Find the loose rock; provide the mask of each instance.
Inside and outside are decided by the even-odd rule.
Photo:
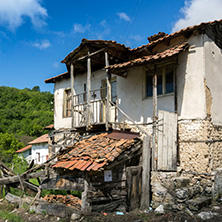
[[[204,212],[199,212],[201,213],[197,214],[197,217],[203,220],[207,220],[213,218],[214,215],[213,214],[211,211],[206,212],[202,211]]]
[[[163,205],[159,205],[154,211],[155,214],[160,215],[165,213],[164,208],[164,206]]]

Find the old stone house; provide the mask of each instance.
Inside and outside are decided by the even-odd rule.
[[[55,100],[54,123],[55,132],[51,136],[51,153],[61,148],[73,145],[78,139],[80,135],[89,135],[94,132],[108,131],[113,129],[126,130],[133,132],[138,132],[142,135],[150,135],[150,145],[144,146],[151,158],[151,164],[150,170],[152,175],[142,176],[151,182],[152,201],[155,207],[162,203],[175,208],[194,205],[191,199],[206,203],[210,198],[203,198],[210,195],[217,189],[214,183],[216,169],[220,167],[222,162],[221,137],[222,116],[220,105],[222,90],[222,78],[221,74],[222,56],[222,21],[213,21],[186,28],[171,34],[159,33],[148,38],[149,44],[132,49],[113,41],[101,40],[89,40],[83,39],[80,45],[63,59],[68,71],[44,81],[48,83],[54,83],[54,96]],[[144,162],[144,158],[137,163],[141,166]]]

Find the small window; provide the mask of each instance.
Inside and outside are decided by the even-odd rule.
[[[174,92],[174,71],[172,66],[168,66],[164,67],[160,67],[157,72],[157,95],[163,95]],[[146,76],[146,87],[145,96],[148,97],[152,97],[153,95],[153,74],[152,72],[148,72]]]
[[[116,103],[117,96],[116,83],[116,78],[112,80],[111,81],[111,101],[114,103]]]
[[[40,153],[38,152],[36,152],[37,160],[37,162],[40,162]]]
[[[174,72],[172,67],[168,67],[166,70],[165,77],[165,81],[166,79],[165,84],[166,84],[165,89],[165,93],[168,94],[166,93],[170,93],[174,92]]]
[[[71,117],[71,89],[66,89],[64,95],[65,93],[64,98],[64,117]]]

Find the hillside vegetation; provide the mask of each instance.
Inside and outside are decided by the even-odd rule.
[[[49,92],[40,92],[39,86],[36,86],[31,89],[26,88],[22,90],[10,87],[4,87],[3,85],[0,89],[0,159],[2,159],[5,153],[6,154],[12,153],[16,150],[23,147],[26,143],[35,138],[45,133],[43,128],[48,125],[53,123],[53,95]]]

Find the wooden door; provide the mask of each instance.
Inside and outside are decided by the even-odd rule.
[[[127,204],[130,208],[130,210],[132,210],[140,207],[141,192],[142,172],[142,166],[134,166],[130,167],[127,167],[126,170],[127,188]]]
[[[164,111],[159,111],[158,114],[158,139],[157,160],[157,170],[170,171],[175,171],[177,166],[177,114]]]

